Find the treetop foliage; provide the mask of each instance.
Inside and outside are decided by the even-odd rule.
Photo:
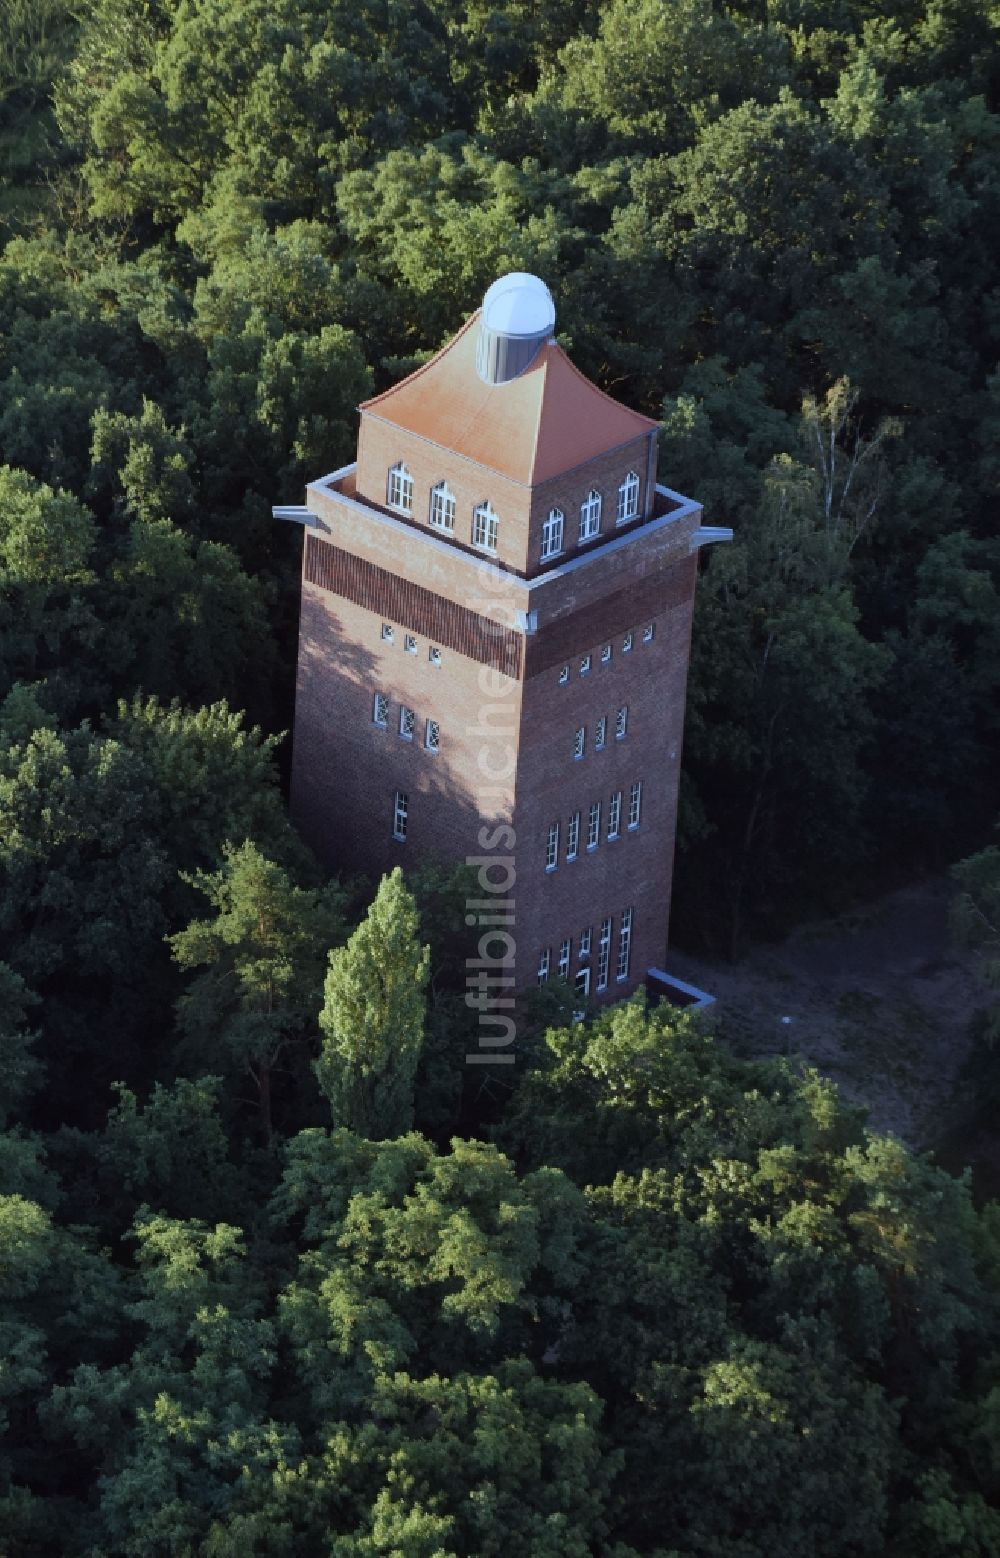
[[[701,563],[690,672],[673,934],[723,954],[889,879],[959,859],[957,924],[993,982],[998,923],[995,821],[1000,689],[1000,300],[993,257],[1000,220],[998,14],[981,0],[903,0],[892,10],[835,0],[751,7],[739,0],[471,0],[143,0],[6,0],[0,20],[0,1295],[0,1546],[10,1558],[286,1554],[573,1558],[993,1558],[1000,1549],[1000,1215],[927,1157],[871,1130],[818,1073],[740,1059],[693,1017],[634,1001],[574,1023],[571,993],[553,980],[525,1021],[514,1076],[467,1076],[465,873],[439,866],[376,883],[328,880],[291,828],[282,796],[299,586],[298,537],[269,511],[354,455],[357,405],[440,348],[502,270],[537,271],[556,296],[560,340],[596,383],[660,420],[660,477],[736,534]]]

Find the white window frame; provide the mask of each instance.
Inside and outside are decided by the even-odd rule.
[[[402,739],[412,742],[415,728],[415,712],[406,705],[400,707],[399,728],[399,734]]]
[[[573,748],[573,755],[575,760],[581,759],[585,756],[586,740],[586,727],[582,726],[577,728],[574,735]]]
[[[442,666],[442,652],[439,646],[429,646],[428,653],[428,659],[430,664],[436,667]]]
[[[629,831],[635,830],[641,824],[642,781],[635,781],[631,786],[629,803],[628,822]]]
[[[456,498],[448,486],[445,480],[432,487],[430,496],[429,523],[433,528],[451,534],[455,531],[456,509]]]
[[[408,823],[408,793],[396,790],[394,800],[393,827],[393,837],[396,841],[405,842],[407,837]]]
[[[636,472],[630,470],[618,489],[617,500],[617,524],[623,524],[639,516],[640,481]]]
[[[618,710],[616,716],[615,738],[619,741],[626,739],[628,727],[628,705],[623,705]]]
[[[580,960],[590,957],[592,940],[592,927],[588,927],[580,933],[579,949],[578,954]]]
[[[540,560],[545,561],[560,554],[563,549],[564,521],[564,514],[559,508],[553,508],[543,523],[541,541]]]
[[[579,541],[583,542],[592,538],[600,533],[602,500],[601,494],[596,489],[592,489],[580,507],[579,530]]]
[[[592,664],[592,657],[589,653],[582,656],[580,666],[580,676],[586,675],[590,672]]]
[[[633,633],[631,630],[623,636],[622,649],[622,653],[631,653],[633,646]]]
[[[550,948],[543,948],[539,955],[537,980],[539,985],[545,983],[549,979],[550,963]]]
[[[622,808],[622,790],[612,792],[609,803],[608,826],[607,837],[609,841],[620,837],[621,812]]]
[[[564,685],[568,684],[570,677],[570,669],[568,665],[564,665],[560,670],[558,679],[559,685]]]
[[[549,825],[547,835],[545,861],[545,871],[553,871],[557,868],[558,862],[560,824],[556,822]]]
[[[590,965],[588,965],[578,968],[574,981],[574,988],[578,994],[582,994],[585,998],[589,997],[590,990],[591,970]]]
[[[404,637],[404,652],[415,655],[418,651],[418,645],[416,636],[407,633]]]
[[[382,640],[390,644],[394,643],[394,630],[391,624],[383,622],[381,630],[381,636]]]
[[[597,969],[597,978],[596,987],[599,992],[607,989],[609,980],[610,950],[613,931],[613,917],[608,917],[601,922],[598,946]]]
[[[492,508],[488,500],[474,507],[472,525],[472,545],[477,549],[494,555],[497,550],[499,516]]]
[[[599,847],[600,837],[601,813],[602,806],[600,801],[595,801],[590,805],[588,817],[587,850],[591,851]]]
[[[645,626],[643,630],[643,643],[647,644],[653,641],[655,629],[655,624],[651,623]]]
[[[629,973],[631,950],[632,916],[633,910],[629,908],[622,912],[619,935],[619,945],[616,969],[616,982],[622,982],[628,978]]]
[[[567,829],[566,860],[570,861],[576,858],[578,853],[580,826],[580,814],[578,810],[569,819]]]
[[[612,656],[612,645],[608,643],[602,646],[601,653],[601,664],[607,664],[611,662]]]
[[[406,515],[412,515],[413,478],[404,462],[401,461],[389,468],[387,484],[387,506]]]
[[[425,747],[428,752],[436,754],[440,749],[440,727],[438,721],[428,718],[425,725]]]
[[[568,980],[571,958],[572,943],[570,938],[566,938],[561,942],[558,957],[558,976],[564,980]]]
[[[372,723],[380,728],[387,728],[389,705],[389,696],[381,692],[375,691],[373,698]]]
[[[606,744],[607,722],[607,717],[603,716],[598,719],[595,730],[595,750],[602,750]]]

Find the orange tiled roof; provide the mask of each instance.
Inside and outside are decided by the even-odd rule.
[[[362,404],[361,409],[529,486],[540,483],[656,428],[659,424],[608,396],[582,374],[554,341],[544,344],[527,370],[508,382],[494,386],[480,380],[476,368],[478,311],[437,355],[401,382]]]

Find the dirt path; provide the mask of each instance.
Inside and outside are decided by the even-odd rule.
[[[935,877],[896,892],[856,912],[796,930],[784,943],[756,948],[736,966],[670,952],[669,972],[716,995],[728,1040],[746,1054],[787,1053],[812,1063],[838,1083],[846,1100],[866,1105],[873,1129],[896,1133],[914,1147],[935,1143],[958,1104],[955,1084],[970,1047],[969,1020],[983,1001],[970,958],[952,944],[946,914],[953,889],[947,878]]]

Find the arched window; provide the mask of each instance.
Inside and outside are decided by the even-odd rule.
[[[444,481],[431,488],[430,524],[436,528],[453,533],[455,526],[456,498]]]
[[[404,463],[400,462],[390,468],[388,475],[388,506],[407,514],[412,514],[413,479]]]
[[[475,547],[492,553],[497,550],[498,528],[498,515],[493,511],[489,502],[485,501],[473,510],[472,542]]]
[[[602,503],[601,494],[596,490],[592,490],[580,508],[579,539],[582,542],[596,535],[600,529],[601,507]]]
[[[617,523],[622,524],[638,516],[639,510],[639,492],[640,488],[639,479],[635,472],[630,471],[618,489],[617,506]]]
[[[550,512],[543,525],[541,544],[541,560],[545,560],[556,555],[562,551],[564,526],[564,516],[561,510],[554,508]]]

